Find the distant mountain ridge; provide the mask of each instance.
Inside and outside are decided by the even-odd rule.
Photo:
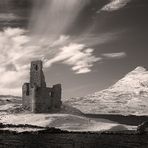
[[[148,71],[144,68],[139,66],[124,77],[112,86],[107,89],[103,90],[87,96],[85,97],[74,98],[67,101],[67,103],[79,109],[83,112],[86,113],[103,114],[107,113],[124,114],[126,115],[131,114],[141,115],[142,114],[147,115],[148,113]]]

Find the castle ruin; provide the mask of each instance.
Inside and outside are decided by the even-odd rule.
[[[33,61],[31,62],[30,75],[30,83],[25,83],[22,88],[22,101],[23,107],[24,109],[34,113],[46,113],[51,112],[55,110],[60,109],[62,103],[61,100],[61,84],[57,84],[50,88],[51,87],[46,87],[46,84],[44,74],[42,68],[43,68],[42,63],[42,61]]]

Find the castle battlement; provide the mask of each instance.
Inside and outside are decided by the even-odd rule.
[[[36,113],[45,113],[50,112],[56,109],[60,109],[62,103],[61,100],[61,92],[62,94],[61,84],[57,84],[50,88],[51,87],[46,87],[46,84],[44,74],[42,68],[43,68],[42,63],[42,61],[33,61],[31,62],[30,75],[30,83],[24,83],[24,85],[22,87],[22,96],[23,108],[31,112]]]

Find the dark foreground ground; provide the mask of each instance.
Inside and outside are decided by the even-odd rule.
[[[143,134],[139,134],[137,131],[133,131],[111,132],[105,132],[99,133],[101,132],[96,133],[84,132],[72,132],[62,131],[58,129],[53,128],[45,129],[41,127],[32,126],[28,125],[6,125],[0,124],[0,148],[148,148],[148,133]],[[95,118],[103,118],[111,120],[117,122],[121,124],[134,125],[138,125],[145,121],[148,121],[148,117],[146,116],[133,116],[111,115],[92,115],[88,114],[84,116]],[[10,129],[12,128],[27,128],[38,129],[42,131],[34,132],[25,132],[21,133],[11,132],[6,129]]]
[[[126,133],[76,133],[70,133],[66,132],[62,133],[63,132],[55,133],[42,132],[28,133],[20,133],[22,134],[10,133],[6,132],[0,134],[0,148],[148,148],[148,134],[141,134],[143,135],[138,134],[133,131],[134,132]]]

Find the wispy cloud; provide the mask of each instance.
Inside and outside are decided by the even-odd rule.
[[[120,59],[126,57],[128,55],[124,52],[119,52],[117,53],[105,53],[101,55],[104,57],[110,59]]]
[[[24,81],[27,81],[28,77],[29,69],[30,62],[33,60],[42,59],[46,68],[50,67],[56,63],[61,63],[65,65],[68,65],[75,74],[82,74],[87,73],[92,71],[92,68],[96,62],[103,60],[101,56],[95,54],[94,51],[95,50],[94,46],[104,44],[112,40],[117,35],[113,34],[115,33],[111,34],[106,33],[97,37],[92,35],[91,36],[87,35],[83,39],[80,37],[75,37],[64,35],[62,35],[57,38],[47,38],[49,37],[41,38],[37,38],[32,36],[28,36],[26,31],[22,29],[16,28],[8,28],[0,32],[0,70],[1,77],[0,78],[0,94],[5,94],[6,90],[9,94],[19,95],[21,94],[21,87]]]
[[[83,44],[74,44],[72,43],[67,46],[65,46],[59,49],[59,51],[55,56],[55,57],[47,61],[45,64],[48,67],[52,65],[52,64],[57,62],[61,62],[68,65],[72,66],[72,70],[76,72],[75,73],[79,74],[82,73],[87,73],[91,71],[91,69],[90,69],[93,65],[96,62],[102,59],[100,58],[98,58],[93,55],[93,53],[94,49],[88,48]]]
[[[18,29],[13,29],[9,28],[1,32],[0,33],[0,75],[1,75],[0,80],[0,94],[13,94],[10,92],[15,92],[14,94],[18,95],[17,93],[19,92],[20,94],[21,90],[20,87],[26,77],[26,70],[25,66],[27,65],[27,58],[26,60],[28,53],[27,55],[27,50],[22,50],[24,49],[24,45],[29,41],[29,38],[26,36],[22,34],[24,34],[24,30]]]
[[[22,29],[17,28],[11,29],[13,28],[8,28],[0,32],[0,67],[0,75],[1,73],[0,82],[0,94],[4,94],[8,89],[8,94],[12,92],[16,92],[15,95],[19,95],[17,93],[21,94],[21,86],[26,79],[27,81],[29,69],[29,65],[30,61],[38,59],[42,59],[43,60],[46,67],[47,68],[49,68],[53,64],[59,62],[64,63],[62,64],[70,65],[72,70],[77,74],[90,72],[92,67],[94,63],[101,59],[96,57],[95,57],[93,53],[94,49],[89,48],[84,44],[76,43],[68,36],[63,35],[58,38],[54,40],[49,38],[43,38],[38,40],[34,40],[34,38],[26,35],[26,31]]]
[[[109,11],[109,12],[113,11],[118,10],[126,6],[131,0],[111,0],[109,3],[104,6],[103,7],[102,9],[97,12],[104,11]]]

